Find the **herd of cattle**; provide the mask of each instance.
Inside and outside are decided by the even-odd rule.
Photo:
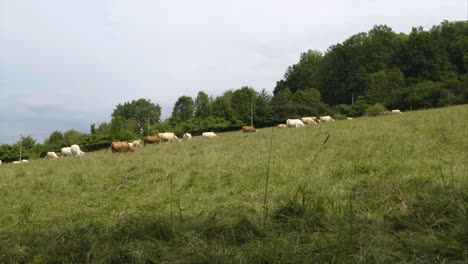
[[[156,144],[164,142],[180,142],[182,139],[178,138],[176,134],[172,132],[167,132],[163,133],[160,133],[156,136],[150,136],[144,137],[144,141],[140,140],[134,140],[133,142],[121,141],[111,143],[110,147],[113,153],[120,152],[132,152],[137,148],[147,144]],[[321,122],[334,122],[335,120],[330,116],[322,116],[320,117],[303,117],[300,119],[288,119],[285,124],[279,124],[275,127],[282,128],[304,127],[307,125],[317,124]],[[71,156],[78,156],[85,155],[78,145],[75,144],[70,147],[63,147],[60,152],[48,152],[45,159],[56,159]],[[254,126],[242,126],[242,130],[244,133],[259,132]],[[201,134],[203,138],[213,138],[218,136],[213,132],[205,132]],[[382,112],[381,115],[401,114],[400,110],[396,109],[396,110]],[[191,140],[193,136],[189,133],[184,133],[183,140]],[[13,164],[24,163],[29,161],[24,159],[20,161],[14,161]],[[0,159],[0,166],[2,163]]]

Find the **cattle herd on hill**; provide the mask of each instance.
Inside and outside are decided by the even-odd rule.
[[[174,132],[166,132],[164,133],[160,133],[156,136],[150,136],[144,137],[144,141],[139,139],[132,142],[122,141],[111,143],[110,148],[113,153],[124,152],[133,152],[138,148],[148,144],[159,144],[163,142],[181,142],[183,139],[188,141],[192,139],[192,135],[186,132],[181,140]],[[292,128],[303,127],[320,123],[332,122],[336,121],[330,116],[322,116],[320,117],[303,117],[300,119],[288,119],[285,124],[278,124],[276,128]],[[48,152],[45,159],[56,159],[73,156],[76,157],[81,156],[85,154],[78,145],[75,144],[71,146],[62,148],[60,152]],[[245,133],[259,132],[254,126],[242,126],[241,130]],[[213,138],[218,136],[213,132],[202,132],[202,138]],[[396,109],[395,110],[382,112],[381,115],[403,114],[400,110]],[[29,161],[24,159],[20,161],[14,161],[13,164],[26,163]],[[3,163],[0,159],[0,165]]]

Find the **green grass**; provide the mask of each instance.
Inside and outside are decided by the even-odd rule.
[[[190,142],[150,145],[131,153],[114,154],[103,151],[88,153],[84,157],[55,160],[34,160],[26,164],[1,164],[0,169],[0,263],[466,263],[468,256],[467,191],[468,105],[389,116],[346,120],[304,128],[288,129],[267,128],[253,134],[244,134],[240,131],[221,133],[218,138],[208,140],[196,137]]]

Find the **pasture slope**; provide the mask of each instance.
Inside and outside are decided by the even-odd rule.
[[[256,133],[226,132],[213,139],[195,137],[192,141],[148,146],[131,153],[114,154],[102,151],[87,154],[82,157],[57,160],[34,160],[26,164],[0,166],[0,263],[466,263],[468,243],[467,211],[468,199],[467,193],[468,105],[371,118],[360,118],[294,129],[265,128]]]

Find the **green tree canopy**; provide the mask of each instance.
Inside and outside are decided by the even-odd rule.
[[[201,91],[200,91],[197,96],[195,100],[194,105],[195,117],[205,118],[211,115],[210,99],[207,94]]]
[[[175,104],[172,112],[171,121],[174,122],[182,122],[186,121],[192,117],[194,116],[194,110],[195,110],[194,106],[194,102],[192,98],[188,96],[183,96],[179,97]]]
[[[122,104],[117,105],[113,112],[111,116],[114,118],[118,115],[124,119],[136,121],[136,127],[134,132],[137,133],[142,129],[146,135],[148,126],[160,122],[161,111],[161,107],[157,104],[152,103],[150,99],[139,99],[137,100],[133,100],[130,102],[125,102],[122,106]]]

